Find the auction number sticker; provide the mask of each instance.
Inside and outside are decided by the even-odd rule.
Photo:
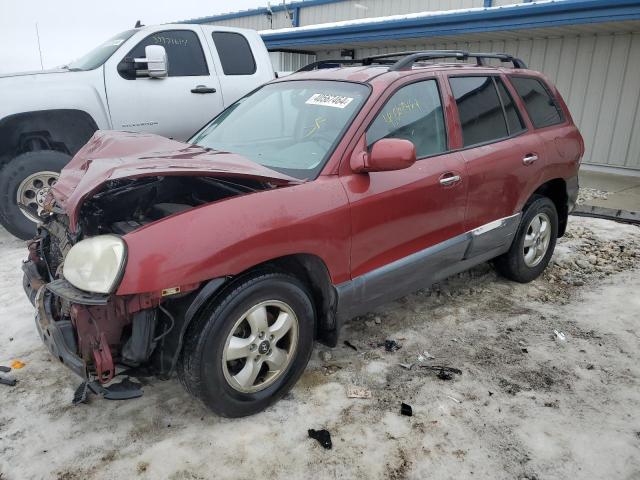
[[[308,104],[324,106],[339,108],[344,108],[350,104],[353,100],[353,98],[344,96],[336,95],[322,94],[318,93],[311,96],[305,103]]]

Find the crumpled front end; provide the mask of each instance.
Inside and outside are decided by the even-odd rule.
[[[137,295],[121,296],[86,292],[75,287],[62,277],[62,266],[66,255],[77,239],[64,226],[64,216],[58,215],[41,226],[39,235],[29,244],[29,257],[23,264],[25,292],[36,308],[36,327],[44,343],[52,354],[75,373],[84,378],[96,378],[103,383],[110,381],[116,373],[116,365],[136,366],[148,360],[155,347],[154,339],[157,320],[157,308],[162,296],[150,293]]]

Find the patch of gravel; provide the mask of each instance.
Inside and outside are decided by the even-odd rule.
[[[607,200],[608,196],[610,192],[592,188],[580,187],[578,197],[576,203],[577,205],[581,205],[589,202],[590,200],[597,199]]]

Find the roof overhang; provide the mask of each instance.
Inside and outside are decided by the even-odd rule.
[[[468,35],[490,32],[541,29],[548,29],[556,27],[585,25],[602,23],[640,21],[640,0],[559,0],[544,2],[519,4],[506,6],[420,13],[340,22],[260,32],[268,49],[275,50],[282,48],[306,48],[341,45],[372,44],[410,39],[422,39],[426,37],[446,37]]]

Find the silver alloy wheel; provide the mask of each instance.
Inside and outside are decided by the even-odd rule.
[[[51,187],[59,179],[59,173],[51,171],[41,171],[33,174],[25,178],[18,187],[16,197],[17,204],[24,206],[29,212],[25,211],[25,208],[21,208],[22,213],[30,220],[34,222],[40,222],[39,215],[42,211],[46,197]]]
[[[524,238],[523,251],[524,261],[527,266],[532,268],[539,264],[545,256],[549,246],[551,238],[551,222],[547,214],[543,213],[538,213],[532,220],[528,227]]]
[[[228,384],[237,391],[244,393],[250,393],[262,390],[272,384],[285,372],[295,356],[298,340],[298,319],[290,306],[283,302],[275,300],[269,300],[253,306],[237,320],[226,340],[222,356],[223,373]]]

